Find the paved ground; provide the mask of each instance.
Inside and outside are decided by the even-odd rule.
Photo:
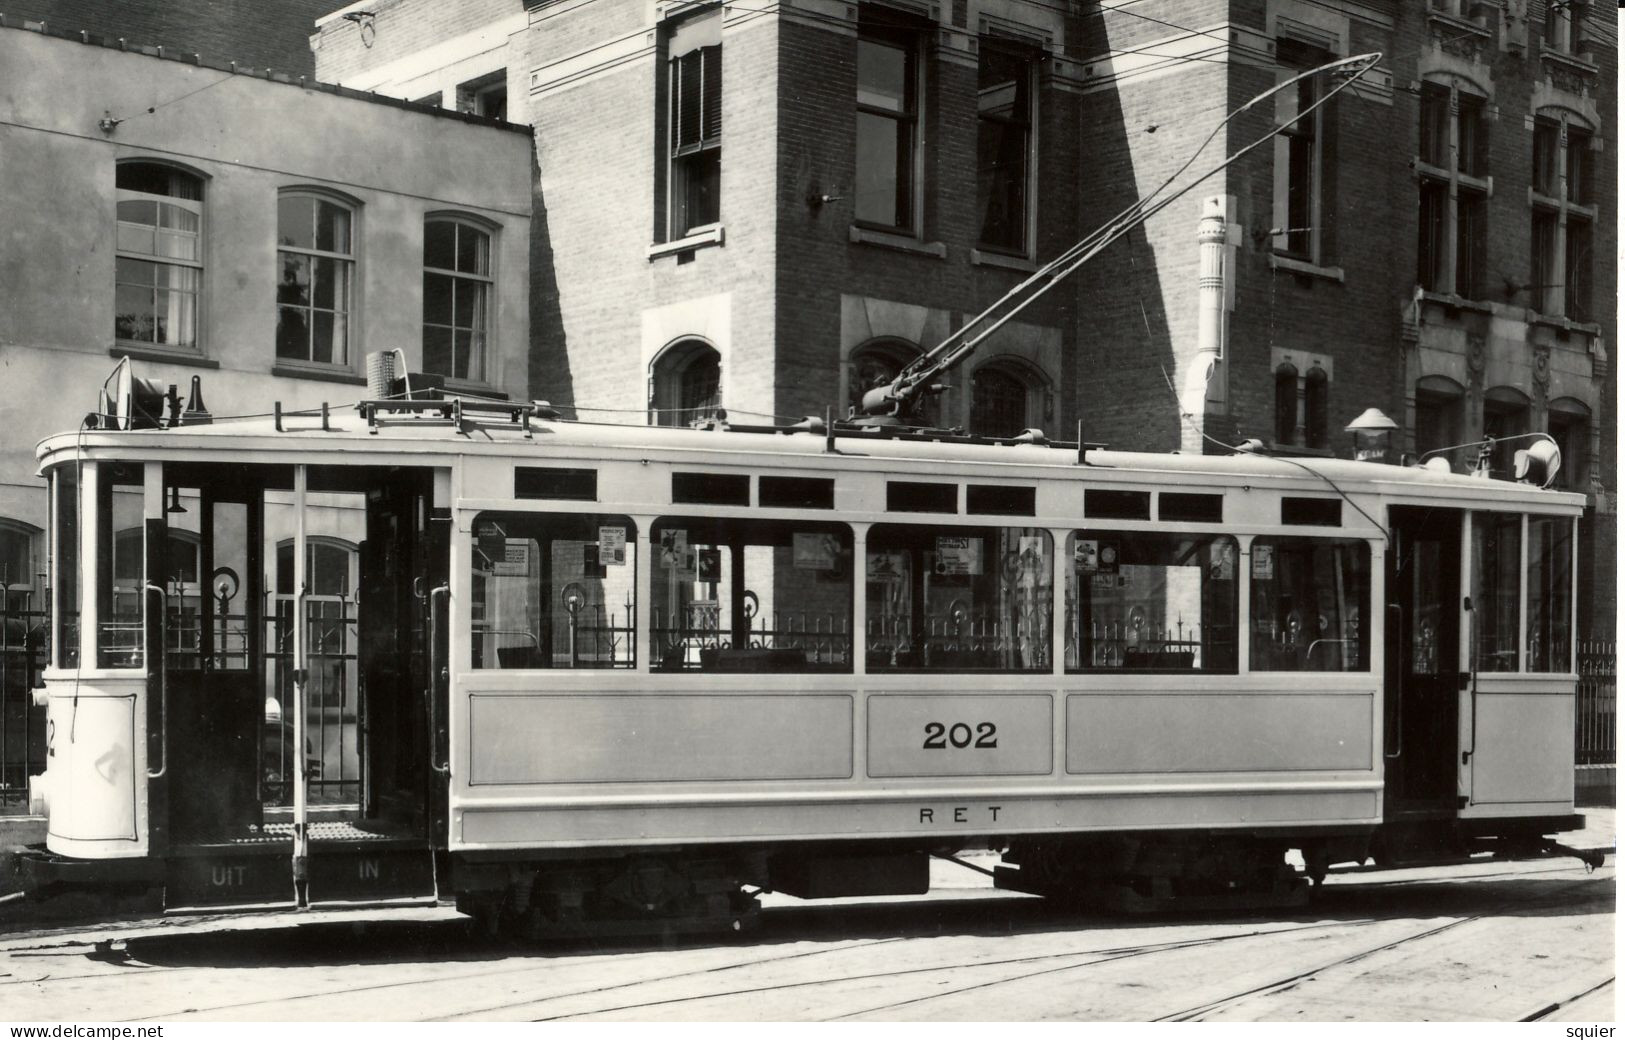
[[[773,896],[756,934],[719,940],[624,941],[520,946],[484,942],[448,909],[133,920],[95,926],[35,927],[0,938],[0,1013],[14,1020],[824,1021],[829,1020],[1254,1020],[1611,1021],[1615,1018],[1614,864],[1590,874],[1574,860],[1557,859],[1334,875],[1307,911],[1144,918],[1101,917],[1066,911],[1042,900],[992,890],[981,875],[949,863],[936,864],[934,892],[924,897],[811,904]],[[1591,848],[1613,846],[1612,812],[1572,839]]]

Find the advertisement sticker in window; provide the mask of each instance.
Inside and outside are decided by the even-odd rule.
[[[598,527],[598,563],[607,566],[624,566],[626,562],[626,529],[622,527],[606,527]]]
[[[838,537],[831,534],[797,532],[793,536],[793,567],[800,569],[825,571],[835,568],[840,545]]]
[[[966,536],[937,536],[934,572],[939,575],[983,575],[983,547],[981,538]]]

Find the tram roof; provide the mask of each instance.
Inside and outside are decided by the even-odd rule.
[[[1093,448],[1080,466],[1075,446],[1000,443],[944,435],[940,440],[842,433],[830,453],[823,433],[691,429],[531,418],[529,437],[518,424],[469,423],[461,430],[442,420],[384,421],[375,426],[352,410],[333,410],[324,429],[321,416],[308,412],[224,420],[209,424],[129,431],[85,430],[46,437],[36,448],[42,469],[68,459],[112,458],[165,461],[209,461],[230,450],[240,462],[325,465],[402,464],[402,455],[431,466],[428,456],[496,456],[518,461],[601,457],[606,460],[647,458],[720,465],[776,465],[825,469],[955,466],[955,477],[1126,480],[1181,476],[1198,486],[1204,480],[1226,485],[1251,481],[1281,486],[1419,498],[1481,499],[1494,508],[1535,508],[1543,512],[1577,513],[1584,507],[1583,495],[1537,488],[1527,484],[1435,470],[1320,457],[1286,457],[1248,452],[1225,454],[1152,453]]]

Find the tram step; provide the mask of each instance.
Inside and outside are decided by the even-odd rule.
[[[427,848],[383,848],[353,845],[336,848],[313,845],[309,861],[308,898],[312,906],[432,903],[437,896],[432,851]],[[288,855],[267,855],[263,849],[213,848],[171,858],[167,866],[165,905],[170,911],[257,907],[283,907],[295,905],[292,863]]]

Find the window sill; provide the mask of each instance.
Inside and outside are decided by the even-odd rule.
[[[720,246],[725,244],[724,226],[719,223],[704,227],[681,238],[666,242],[653,244],[648,247],[647,257],[650,261],[708,246]]]
[[[1459,30],[1462,35],[1476,35],[1486,40],[1494,37],[1491,29],[1475,20],[1466,18],[1442,10],[1430,10],[1427,15],[1429,23],[1438,23],[1453,30]]]
[[[1576,54],[1550,48],[1542,44],[1539,57],[1543,60],[1566,66],[1576,71],[1592,75],[1598,74],[1600,70],[1599,64]]]
[[[1269,254],[1270,268],[1290,271],[1296,273],[1321,278],[1341,284],[1345,282],[1345,271],[1339,266],[1325,266],[1273,252]]]
[[[1416,291],[1419,300],[1449,308],[1476,311],[1488,314],[1493,313],[1494,304],[1488,301],[1470,299],[1451,293],[1444,293],[1423,289],[1418,287]]]
[[[109,348],[109,355],[113,357],[128,357],[132,360],[172,364],[215,370],[220,368],[219,362],[196,353],[183,351],[172,351],[159,348],[120,344],[116,344]]]
[[[1537,311],[1531,311],[1531,323],[1553,328],[1568,333],[1575,333],[1591,337],[1601,337],[1601,325],[1593,322],[1578,322],[1565,316],[1545,314]]]
[[[971,255],[971,264],[976,265],[1000,268],[1025,273],[1032,273],[1038,271],[1038,264],[1027,257],[973,249]]]
[[[890,232],[853,225],[850,229],[849,240],[853,243],[869,244],[908,253],[942,259],[946,258],[946,246],[940,242],[926,242],[910,235],[894,232]]]
[[[366,386],[367,380],[350,369],[339,367],[327,367],[284,362],[274,363],[270,374],[274,376]]]

